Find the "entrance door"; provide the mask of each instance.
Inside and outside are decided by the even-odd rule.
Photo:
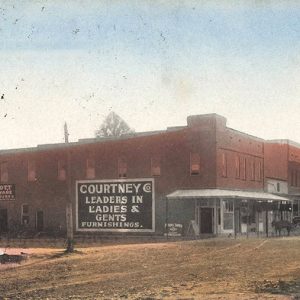
[[[5,232],[9,231],[8,230],[8,220],[7,209],[0,209],[0,233]]]
[[[201,207],[200,210],[200,232],[203,233],[208,234],[212,234],[213,232],[213,208],[209,208],[205,207],[206,208]]]
[[[41,232],[41,230],[42,232],[44,228],[43,215],[43,211],[37,211],[36,216],[36,227],[37,231]]]

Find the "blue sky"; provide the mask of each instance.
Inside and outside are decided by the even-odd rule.
[[[289,138],[299,142],[300,123],[299,119],[300,103],[300,5],[292,1],[288,3],[256,1],[221,1],[166,1],[2,1],[0,3],[0,57],[1,61],[0,92],[5,98],[1,101],[0,124],[7,136],[2,143],[2,148],[26,147],[44,143],[61,142],[63,138],[63,122],[67,121],[72,140],[92,136],[110,110],[114,110],[138,131],[152,130],[186,124],[186,117],[191,114],[216,113],[227,116],[229,126],[264,138]]]

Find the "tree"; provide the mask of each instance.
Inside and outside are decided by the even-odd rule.
[[[107,137],[116,137],[120,136],[124,134],[133,133],[134,131],[121,117],[114,112],[112,110],[107,116],[104,121],[101,125],[99,130],[96,130],[95,134],[96,138]]]

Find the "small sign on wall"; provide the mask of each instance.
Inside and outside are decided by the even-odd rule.
[[[173,236],[182,236],[183,234],[183,226],[182,224],[174,223],[167,223],[169,224],[165,224],[165,231],[166,231],[164,235]]]
[[[15,185],[13,184],[0,184],[0,201],[9,201],[16,200],[15,189]]]

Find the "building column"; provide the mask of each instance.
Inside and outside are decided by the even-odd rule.
[[[215,197],[214,202],[214,234],[218,235],[218,219],[217,212],[218,214],[217,205],[217,200]]]
[[[249,236],[249,228],[250,214],[250,206],[249,199],[247,199],[247,228],[246,226],[247,230],[247,239]]]
[[[236,199],[233,199],[233,226],[234,238],[236,238],[236,226],[235,213]]]
[[[266,209],[266,236],[268,237],[269,236],[269,232],[267,231],[269,231],[268,224],[269,220],[268,219],[268,204],[267,202]]]

